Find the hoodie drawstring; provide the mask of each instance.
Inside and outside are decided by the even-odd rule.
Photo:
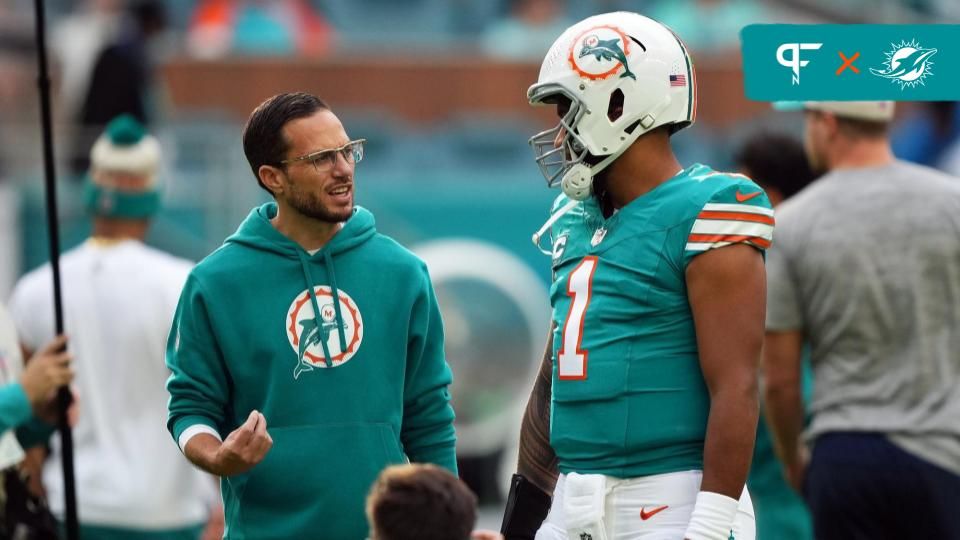
[[[333,301],[340,344],[340,350],[345,352],[346,342],[340,305],[340,300],[331,258],[329,253],[324,253],[324,260],[331,282],[331,287],[333,295]],[[318,330],[324,327],[319,306],[316,296],[314,282],[309,269],[309,262],[306,256],[302,251],[297,251],[314,313],[314,322]],[[326,339],[321,338],[319,341],[323,351],[326,367],[332,367],[332,359]]]
[[[340,342],[340,351],[346,351],[346,341],[343,320],[341,310],[339,292],[332,257],[328,251],[324,251],[324,258],[325,264],[330,281],[334,302],[334,307],[336,316],[338,333]]]

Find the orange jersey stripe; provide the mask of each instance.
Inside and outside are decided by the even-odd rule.
[[[689,242],[700,243],[709,243],[722,242],[739,243],[743,242],[756,244],[758,247],[766,248],[770,247],[771,243],[770,241],[760,237],[744,235],[724,235],[702,234],[691,234],[688,239]]]
[[[773,217],[760,214],[744,213],[738,212],[708,211],[704,210],[698,215],[698,219],[729,220],[755,222],[767,224],[771,225],[775,225],[775,221]]]

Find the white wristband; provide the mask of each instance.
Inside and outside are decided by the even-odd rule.
[[[739,501],[730,497],[716,493],[700,491],[697,496],[695,505],[685,535],[686,540],[729,540],[739,505]]]
[[[222,442],[222,439],[219,433],[212,427],[202,424],[195,424],[190,426],[183,431],[178,439],[178,444],[182,452],[183,452],[190,439],[198,434],[205,433],[212,435],[218,440]]]

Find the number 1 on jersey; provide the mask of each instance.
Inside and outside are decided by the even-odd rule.
[[[572,297],[570,307],[562,329],[562,342],[557,358],[559,374],[559,380],[579,380],[586,379],[587,359],[588,351],[581,349],[582,335],[586,311],[591,298],[592,288],[592,278],[598,262],[597,257],[589,256],[584,258],[568,276],[567,295]]]

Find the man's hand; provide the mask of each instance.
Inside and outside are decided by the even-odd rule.
[[[783,464],[783,473],[789,485],[798,493],[802,494],[802,490],[803,482],[809,462],[809,450],[800,442],[799,447],[795,453],[795,458],[790,461]]]
[[[504,540],[504,537],[500,534],[496,532],[487,530],[474,530],[471,535],[471,540]]]
[[[257,411],[252,411],[247,420],[239,427],[228,435],[218,449],[214,459],[217,466],[218,476],[231,476],[246,472],[261,461],[272,446],[273,441],[267,431],[267,424],[264,415]]]
[[[216,476],[225,477],[240,474],[248,471],[261,461],[272,446],[273,441],[268,432],[265,417],[254,409],[243,424],[229,434],[225,440],[221,442],[212,435],[205,433],[198,434],[189,439],[184,448],[184,453],[189,460],[203,470]]]
[[[36,417],[51,425],[57,425],[59,421],[59,403],[57,391],[53,391],[47,399],[34,408]],[[72,397],[67,410],[67,419],[68,425],[72,428],[76,426],[79,418],[79,396],[76,389],[72,385],[70,389]]]
[[[768,331],[765,336],[763,364],[765,396],[764,404],[766,420],[770,430],[774,451],[783,465],[783,474],[788,483],[799,493],[809,457],[801,436],[804,422],[804,409],[802,397],[802,357],[803,335],[798,329],[789,331]]]
[[[65,335],[60,335],[29,359],[20,378],[20,383],[33,409],[37,411],[59,387],[70,383],[73,378],[74,373],[70,366],[72,355],[65,350],[67,339]]]
[[[21,472],[26,474],[27,480],[27,488],[30,493],[40,499],[45,499],[47,494],[45,488],[42,483],[42,475],[43,467],[48,455],[47,447],[41,446],[25,449],[25,456],[20,465]]]

